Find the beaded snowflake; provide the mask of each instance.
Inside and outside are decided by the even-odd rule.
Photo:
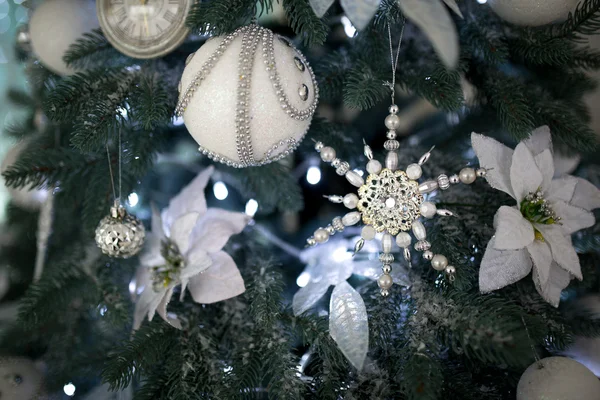
[[[404,258],[409,262],[411,257],[410,247],[412,241],[411,230],[416,240],[413,248],[422,254],[435,270],[444,271],[452,281],[456,272],[455,266],[449,265],[447,257],[442,254],[433,254],[421,217],[432,218],[437,215],[446,217],[454,215],[451,211],[437,208],[435,204],[424,199],[423,195],[439,189],[446,190],[452,185],[458,183],[471,184],[479,177],[484,177],[486,173],[485,169],[463,168],[459,173],[449,177],[445,174],[441,174],[434,180],[418,181],[422,176],[422,166],[430,158],[433,148],[422,156],[417,163],[409,164],[405,170],[398,170],[399,162],[397,151],[400,145],[396,138],[396,129],[400,124],[397,105],[392,105],[384,122],[388,130],[384,147],[387,152],[384,168],[378,160],[374,159],[372,149],[365,143],[364,153],[368,160],[366,167],[368,174],[366,180],[357,172],[350,168],[349,163],[336,157],[336,150],[318,141],[314,147],[320,154],[322,160],[329,163],[335,168],[338,175],[343,176],[354,186],[358,188],[357,193],[349,193],[344,196],[336,195],[324,196],[333,203],[342,203],[352,211],[341,217],[334,218],[331,223],[324,228],[317,229],[311,237],[307,239],[307,245],[312,246],[326,242],[330,236],[362,221],[364,225],[361,231],[361,236],[354,248],[355,253],[361,250],[366,240],[374,240],[377,233],[381,233],[382,252],[379,257],[383,273],[378,280],[382,295],[387,296],[392,285],[391,267],[395,257],[392,253],[394,238],[398,246],[403,249]]]

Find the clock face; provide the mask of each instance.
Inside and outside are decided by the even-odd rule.
[[[179,45],[190,32],[184,23],[191,7],[192,0],[97,0],[97,11],[101,27],[105,35],[114,47],[126,55],[136,58],[153,58],[161,56],[169,52]]]

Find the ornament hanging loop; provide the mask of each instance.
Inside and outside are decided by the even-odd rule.
[[[396,53],[394,57],[391,29],[391,25],[388,20],[388,36],[389,40],[390,56],[392,71],[392,83],[386,82],[383,84],[391,88],[391,104],[395,106],[395,91],[396,77],[396,73],[399,57],[401,44],[403,36],[405,25],[405,18],[403,15],[401,25],[401,30]]]

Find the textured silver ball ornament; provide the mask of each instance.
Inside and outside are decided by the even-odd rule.
[[[210,39],[199,49],[184,70],[181,80],[183,88],[176,111],[177,116],[182,116],[187,129],[200,146],[200,151],[212,159],[238,168],[263,165],[285,157],[295,150],[307,132],[318,102],[318,89],[315,77],[305,58],[289,41],[258,25],[250,25],[240,28],[231,34]]]
[[[139,253],[143,247],[145,236],[145,228],[139,219],[127,213],[123,207],[115,205],[111,209],[110,214],[102,219],[96,229],[95,234],[95,239],[96,243],[103,253],[111,257],[118,258],[129,258]]]

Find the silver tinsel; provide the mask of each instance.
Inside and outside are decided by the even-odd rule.
[[[139,253],[143,246],[145,237],[145,229],[142,223],[136,217],[129,215],[123,207],[115,205],[111,209],[110,215],[102,219],[96,229],[95,236],[96,243],[103,253],[111,257],[120,258],[129,258]]]

